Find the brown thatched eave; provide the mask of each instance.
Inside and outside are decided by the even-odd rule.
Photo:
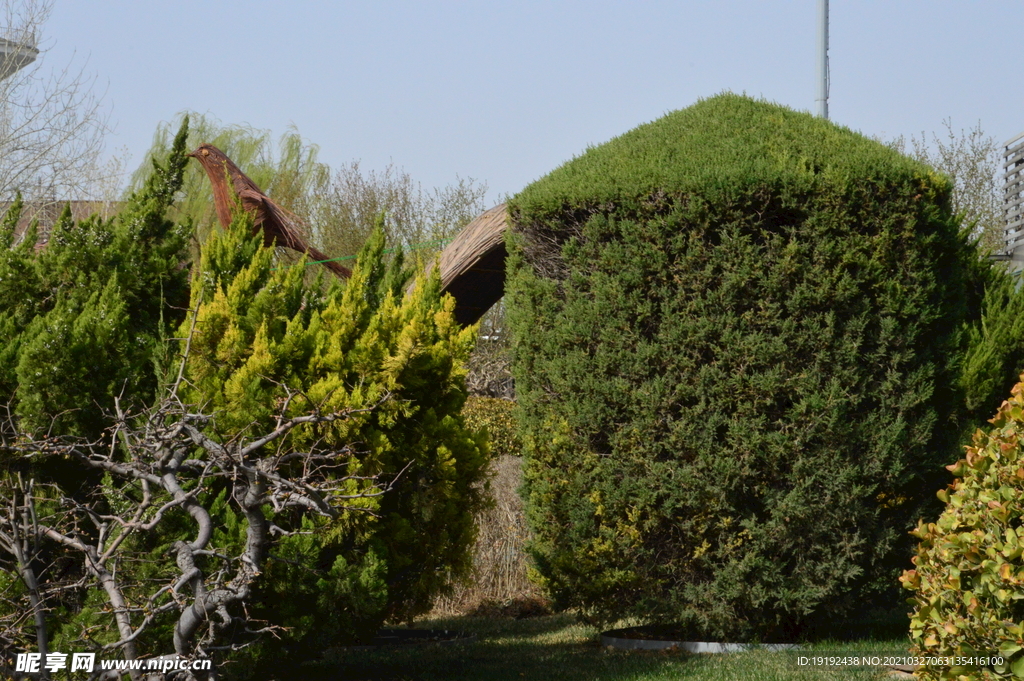
[[[456,300],[455,318],[464,326],[474,323],[501,298],[504,292],[506,250],[504,236],[507,225],[507,210],[505,204],[500,204],[477,217],[465,227],[441,253],[439,262],[442,290],[451,294]]]

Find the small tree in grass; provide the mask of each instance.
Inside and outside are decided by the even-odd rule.
[[[589,151],[527,188],[510,202],[512,229],[507,303],[527,459],[525,484],[539,570],[557,601],[605,618],[635,615],[683,623],[703,637],[793,637],[870,605],[893,603],[893,586],[909,552],[906,530],[932,509],[931,492],[954,453],[967,409],[959,377],[966,325],[978,321],[988,271],[954,219],[948,179],[876,142],[820,119],[745,97],[721,95],[655,121]],[[1001,356],[978,359],[995,365],[993,387],[1003,373]]]

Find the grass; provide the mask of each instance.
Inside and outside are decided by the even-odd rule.
[[[860,679],[876,681],[887,678],[883,670],[867,668],[834,668],[798,666],[796,656],[843,651],[890,653],[906,647],[904,642],[867,640],[841,643],[818,643],[806,647],[806,652],[752,652],[718,655],[690,655],[682,652],[622,651],[601,648],[597,628],[578,623],[570,615],[557,615],[523,620],[460,618],[417,622],[417,628],[454,629],[477,634],[477,643],[441,646],[417,646],[406,649],[332,652],[323,661],[307,664],[276,677],[280,679],[302,678],[315,681],[517,681],[537,679],[548,681],[674,681],[697,678],[703,681],[747,681]]]

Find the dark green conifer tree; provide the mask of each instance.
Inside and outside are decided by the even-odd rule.
[[[968,328],[979,320],[988,275],[950,208],[950,181],[928,168],[852,131],[789,109],[735,95],[720,95],[654,121],[587,152],[527,188],[510,202],[512,225],[508,309],[527,457],[525,486],[539,569],[557,601],[612,619],[628,614],[683,623],[698,637],[795,636],[876,604],[897,603],[896,578],[909,556],[909,528],[934,511],[934,490],[941,486],[969,414],[962,370]],[[976,407],[1003,389],[1007,358],[1005,347],[967,362],[987,383],[968,378]],[[1003,289],[991,292],[988,308],[996,318],[1012,297]]]
[[[157,166],[143,189],[131,195],[118,215],[107,220],[95,215],[76,223],[66,207],[44,246],[36,248],[36,228],[30,228],[17,245],[12,244],[21,210],[20,200],[10,206],[0,233],[0,393],[10,404],[22,431],[98,437],[107,425],[103,414],[112,408],[114,396],[123,394],[142,406],[150,403],[158,382],[168,332],[181,321],[188,298],[188,225],[171,223],[165,215],[179,188],[185,163],[186,119],[166,162]]]
[[[6,408],[0,412],[0,496],[6,505],[19,498],[20,480],[34,480],[41,495],[54,499],[63,496],[79,502],[95,499],[108,482],[100,474],[57,456],[25,457],[7,446],[22,438],[71,437],[92,441],[105,437],[116,397],[122,396],[125,408],[149,406],[157,392],[167,358],[174,355],[168,338],[184,316],[188,300],[189,225],[170,222],[165,215],[179,187],[185,162],[185,120],[166,161],[158,164],[143,188],[129,196],[118,215],[109,219],[94,216],[76,223],[66,208],[44,244],[40,244],[37,224],[18,234],[22,205],[19,197],[9,208],[0,227],[0,401]],[[64,589],[49,595],[49,631],[54,640],[78,640],[76,621],[92,624],[89,613],[103,611],[99,590],[87,594]],[[0,618],[22,622],[26,640],[34,641],[33,620],[22,618],[27,609],[24,584],[14,577],[18,572],[15,557],[0,550]],[[74,581],[88,574],[81,555],[50,545],[32,562],[38,579],[47,589],[58,580]],[[68,507],[49,503],[36,505],[37,517],[43,519]],[[64,626],[71,638],[61,639]]]

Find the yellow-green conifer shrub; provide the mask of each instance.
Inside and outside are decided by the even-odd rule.
[[[914,534],[921,539],[912,569],[900,578],[904,586],[914,592],[911,631],[916,653],[930,660],[918,674],[921,679],[957,681],[1024,678],[1024,466],[1021,444],[1024,439],[1024,383],[1018,383],[991,421],[993,428],[987,432],[978,429],[964,459],[948,467],[958,479],[937,494],[947,507],[935,523],[920,523]]]
[[[249,237],[251,223],[241,216],[225,233],[212,235],[203,245],[200,266],[193,279],[192,307],[197,313],[182,325],[180,337],[191,336],[187,366],[188,400],[216,415],[216,430],[226,439],[273,428],[273,417],[284,407],[290,417],[312,412],[358,411],[347,419],[293,430],[284,446],[302,451],[350,447],[354,457],[350,466],[337,475],[372,476],[394,487],[381,496],[354,500],[363,509],[346,511],[329,524],[314,516],[301,519],[309,533],[277,540],[266,568],[269,572],[255,616],[289,628],[274,657],[285,653],[297,658],[320,653],[327,647],[371,635],[386,619],[406,619],[426,610],[452,578],[470,569],[474,513],[482,506],[481,485],[487,461],[484,441],[465,426],[461,411],[466,398],[463,366],[474,341],[474,328],[461,329],[453,317],[454,300],[441,297],[437,272],[418,282],[412,295],[404,295],[407,279],[399,256],[385,264],[381,230],[370,238],[348,282],[308,282],[302,267],[281,267],[259,237]],[[369,482],[352,480],[352,494],[366,489]],[[230,532],[233,525],[225,520],[222,531]]]

